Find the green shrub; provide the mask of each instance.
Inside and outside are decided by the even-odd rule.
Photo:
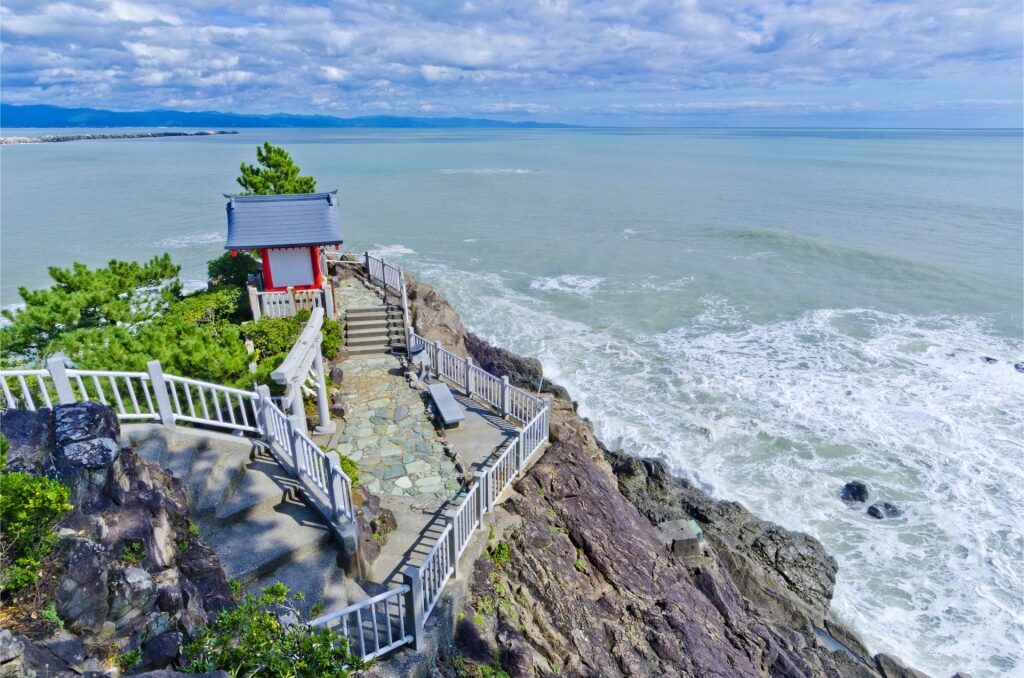
[[[234,322],[244,320],[246,307],[244,300],[244,289],[236,286],[220,286],[204,291],[196,292],[186,296],[171,306],[166,315],[180,317],[188,322],[200,324],[222,321]]]
[[[497,565],[502,568],[510,562],[511,558],[511,546],[506,542],[501,542],[491,549],[489,551],[489,555],[492,561]]]
[[[122,653],[116,656],[115,661],[121,671],[126,671],[139,664],[142,659],[142,653],[141,649],[137,648],[136,649]]]
[[[261,361],[271,356],[287,353],[297,340],[301,331],[299,322],[294,318],[278,318],[262,317],[257,321],[244,323],[241,327],[243,335],[253,343],[257,353],[257,360]]]
[[[233,256],[228,252],[208,262],[207,267],[210,286],[225,285],[230,285],[238,287],[245,285],[249,274],[255,274],[261,270],[261,261],[253,254],[246,251]]]
[[[340,465],[342,470],[351,481],[353,490],[354,489],[359,486],[359,469],[357,463],[353,460],[337,451],[335,451],[338,457]]]
[[[122,560],[126,563],[133,566],[142,562],[146,556],[144,545],[141,540],[131,540],[124,543],[122,553]]]
[[[205,628],[186,648],[187,671],[198,673],[225,670],[236,676],[258,675],[268,678],[320,678],[324,676],[348,676],[351,671],[366,668],[368,664],[349,652],[346,639],[330,629],[305,627],[302,623],[285,626],[277,616],[282,613],[290,613],[302,619],[289,596],[290,590],[280,582],[264,589],[260,597],[248,595],[234,608],[220,612],[215,621]]]
[[[323,341],[322,342],[322,350],[325,357],[329,359],[335,358],[341,350],[343,343],[343,335],[341,323],[335,320],[325,318],[322,330]]]
[[[0,589],[14,590],[23,588],[35,582],[43,560],[52,550],[57,541],[57,536],[53,531],[54,525],[65,513],[73,508],[69,502],[70,492],[68,488],[55,480],[22,472],[9,472],[0,468],[0,550],[3,554],[4,566],[0,575]],[[6,454],[10,443],[0,435],[0,454],[6,464]]]
[[[62,620],[57,612],[54,602],[50,602],[40,613],[41,618],[54,624],[60,629],[64,629],[64,621]]]

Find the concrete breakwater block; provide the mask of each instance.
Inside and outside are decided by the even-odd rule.
[[[702,564],[704,535],[702,530],[694,519],[679,519],[665,522],[658,524],[658,530],[662,540],[668,550],[683,560],[687,567],[698,567]]]

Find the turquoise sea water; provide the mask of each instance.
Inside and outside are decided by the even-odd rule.
[[[202,283],[205,261],[220,251],[226,229],[222,193],[233,191],[237,168],[264,138],[285,146],[322,189],[339,188],[349,247],[372,250],[436,284],[450,298],[472,331],[514,350],[541,358],[550,376],[569,387],[606,442],[638,454],[659,456],[719,496],[741,501],[762,516],[819,537],[841,563],[833,613],[859,630],[872,650],[892,652],[938,677],[963,669],[977,675],[1007,675],[1024,670],[1024,529],[1024,376],[1013,364],[1024,360],[1024,235],[1022,134],[1018,131],[758,130],[541,130],[537,131],[247,130],[231,137],[83,142],[3,147],[0,151],[2,303],[17,304],[17,285],[46,285],[46,266],[172,253],[193,285]],[[901,503],[905,517],[880,523],[838,502],[838,487],[855,477],[869,482],[874,496]]]

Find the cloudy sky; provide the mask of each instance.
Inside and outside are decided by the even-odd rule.
[[[364,2],[360,1],[266,3],[256,0],[149,2],[145,0],[4,0],[0,9],[0,97],[6,103],[41,103],[129,110],[150,108],[355,115],[469,116],[621,125],[758,124],[851,124],[949,126],[1022,126],[1022,4],[1020,0],[786,0],[601,0]]]

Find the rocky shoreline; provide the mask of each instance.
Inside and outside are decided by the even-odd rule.
[[[193,131],[120,133],[101,134],[61,135],[45,135],[29,137],[0,137],[0,145],[17,144],[51,143],[88,140],[121,139],[150,138],[228,135],[238,134],[237,131]]]
[[[514,493],[496,512],[496,527],[488,538],[487,555],[475,563],[469,593],[460,604],[453,648],[440,648],[435,668],[444,675],[482,675],[500,668],[515,677],[566,675],[797,676],[924,677],[896,657],[871,653],[856,632],[828,618],[838,564],[816,539],[758,518],[738,503],[714,499],[687,481],[672,476],[662,462],[608,450],[595,435],[592,423],[579,415],[567,390],[546,380],[542,391],[552,404],[551,445],[540,461],[513,485]],[[441,340],[449,350],[472,358],[481,367],[525,389],[535,390],[542,377],[541,363],[494,346],[465,331],[458,315],[435,289],[409,277],[412,320],[429,340]],[[695,521],[705,536],[699,565],[690,566],[665,547],[664,527],[682,519]]]

